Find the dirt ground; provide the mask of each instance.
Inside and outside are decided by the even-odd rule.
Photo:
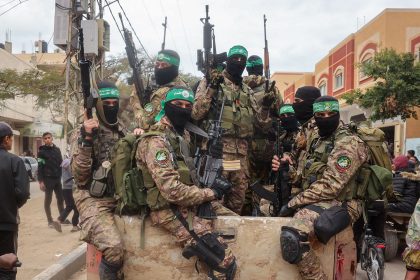
[[[27,280],[32,278],[54,263],[77,247],[82,243],[79,239],[79,232],[70,233],[72,226],[62,226],[63,232],[59,233],[53,229],[48,227],[43,205],[43,193],[37,192],[38,185],[35,183],[31,183],[31,198],[20,210],[20,215],[21,221],[19,229],[18,244],[18,254],[19,260],[23,263],[22,267],[18,269],[17,280]],[[57,217],[58,213],[55,199],[54,197],[51,206],[53,217]]]

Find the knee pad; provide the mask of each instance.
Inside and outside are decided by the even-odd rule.
[[[120,264],[113,264],[107,261],[106,261],[103,257],[99,266],[99,275],[101,280],[119,280],[119,271],[120,271],[122,267],[122,263]]]
[[[308,241],[308,234],[301,234],[295,229],[291,227],[283,226],[281,229],[280,241],[282,254],[283,259],[288,262],[292,264],[296,264],[300,262],[302,258],[302,255],[310,249],[308,244],[304,244]]]
[[[103,253],[103,258],[105,258],[108,263],[116,264],[124,262],[123,261],[124,255],[124,251],[122,247],[123,246],[113,246],[115,247],[110,247],[105,249],[102,253]]]

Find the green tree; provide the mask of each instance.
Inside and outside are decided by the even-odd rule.
[[[376,54],[370,62],[366,63],[362,63],[358,65],[359,69],[367,76],[372,77],[375,82],[374,86],[370,87],[365,90],[357,89],[345,94],[342,98],[349,104],[357,104],[363,108],[367,108],[372,109],[371,120],[383,120],[400,116],[404,120],[412,117],[417,119],[417,115],[415,110],[420,104],[420,63],[415,62],[415,57],[410,53],[398,53],[392,49],[384,49]]]

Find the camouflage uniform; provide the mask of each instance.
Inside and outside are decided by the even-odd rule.
[[[199,236],[212,232],[213,226],[213,220],[203,219],[196,216],[197,206],[205,202],[214,200],[215,198],[213,190],[206,188],[200,188],[195,185],[191,177],[191,170],[194,167],[188,167],[187,161],[192,160],[188,153],[187,149],[181,147],[188,147],[189,141],[189,135],[185,130],[184,137],[179,136],[164,119],[151,127],[150,131],[144,135],[138,146],[136,154],[137,164],[143,175],[143,179],[147,190],[147,202],[151,210],[150,216],[153,224],[163,227],[171,233],[183,247],[196,243],[187,230],[176,217],[170,208],[170,203],[175,204],[180,212]],[[234,260],[234,256],[228,247],[225,251],[226,255],[220,267],[227,268]],[[223,279],[222,275],[218,274],[218,279]],[[223,243],[222,237],[218,239]],[[224,207],[218,206],[219,210]]]
[[[403,259],[406,264],[407,269],[414,270],[420,270],[420,198],[417,203],[411,218],[409,224],[406,237],[407,248],[405,250],[403,254]]]
[[[295,196],[288,204],[289,208],[299,209],[295,214],[293,219],[288,224],[288,226],[297,229],[300,233],[308,236],[311,246],[316,238],[314,235],[314,221],[319,217],[318,213],[303,207],[307,205],[315,205],[327,209],[332,206],[341,204],[343,201],[347,201],[347,208],[353,224],[359,217],[362,210],[361,203],[352,197],[357,187],[356,178],[360,168],[368,159],[368,155],[369,151],[367,145],[358,137],[354,135],[344,127],[339,126],[332,136],[325,139],[319,137],[317,133],[313,135],[312,139],[308,144],[307,154],[303,164],[304,168],[302,175],[303,191]],[[322,270],[319,259],[311,248],[307,252],[303,253],[302,259],[298,263],[298,269],[303,279],[328,279]]]
[[[295,194],[301,191],[302,173],[304,168],[305,160],[308,154],[308,149],[309,144],[312,139],[317,133],[318,128],[317,127],[314,118],[311,119],[301,126],[300,130],[297,134],[295,138],[295,143],[294,148],[290,154],[293,163],[295,163],[296,171],[291,177],[292,187],[292,194]]]
[[[130,102],[134,109],[135,114],[135,118],[139,127],[146,130],[147,129],[156,122],[154,118],[160,112],[161,108],[161,101],[165,99],[166,94],[172,87],[177,86],[187,86],[185,82],[178,76],[174,80],[167,84],[161,86],[153,92],[150,98],[150,103],[147,104],[142,108],[138,99],[137,95],[133,92],[130,97]]]
[[[78,187],[74,192],[73,196],[78,210],[80,214],[81,240],[94,245],[100,251],[107,262],[111,264],[120,265],[123,261],[123,246],[121,237],[114,221],[114,211],[117,203],[113,197],[113,186],[111,173],[109,173],[108,180],[108,187],[106,193],[103,198],[92,197],[89,193],[89,188],[92,181],[93,172],[105,161],[110,161],[110,155],[112,148],[119,138],[124,135],[123,128],[117,130],[113,130],[105,126],[100,122],[97,134],[93,142],[93,147],[87,147],[82,145],[80,140],[78,146],[72,158],[72,173]]]
[[[254,135],[250,142],[250,155],[249,159],[250,181],[254,182],[259,179],[265,184],[267,184],[270,171],[271,161],[275,143],[274,138],[275,132],[273,126],[268,133],[262,131],[258,126],[254,126]],[[256,75],[251,75],[243,78],[244,84],[248,85],[252,90],[258,106],[260,109],[262,106],[262,101],[265,94],[265,83],[266,79],[264,76]],[[246,192],[246,198],[242,214],[251,214],[252,208],[252,204],[257,205],[259,204],[259,200],[249,188]],[[270,108],[270,112],[275,116],[283,103],[281,95],[276,86],[274,89],[276,98],[275,101]]]
[[[250,178],[248,166],[248,145],[250,139],[254,133],[254,124],[264,131],[268,131],[271,126],[271,120],[268,115],[269,109],[259,108],[250,88],[244,84],[236,85],[229,79],[230,77],[226,70],[223,70],[224,81],[221,85],[224,95],[220,92],[216,102],[221,106],[222,98],[226,97],[225,106],[222,117],[222,122],[223,134],[222,138],[224,167],[223,176],[229,180],[233,185],[232,192],[227,196],[225,196],[224,205],[236,213],[240,214],[245,198],[245,192],[248,186]],[[206,81],[202,80],[197,90],[193,107],[192,118],[196,120],[200,120],[205,118],[204,125],[206,130],[208,127],[208,119],[217,119],[212,106],[213,95],[216,95],[215,90],[207,88]],[[233,161],[241,162],[231,169],[227,170],[226,165]],[[203,143],[203,149],[206,149],[206,143]]]

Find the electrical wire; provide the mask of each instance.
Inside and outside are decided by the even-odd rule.
[[[106,3],[109,10],[114,21],[121,36],[123,40],[125,40],[121,30],[119,26],[117,21],[116,20],[112,11],[110,7],[110,3],[109,5],[107,0],[105,0]]]
[[[12,0],[4,4],[0,5],[0,9],[1,8],[10,4],[18,0]]]
[[[40,57],[37,61],[37,65],[39,64],[41,60],[44,55],[44,52],[41,51],[42,53]],[[53,32],[50,38],[47,43],[47,47],[49,45],[54,35],[54,32]],[[39,49],[40,47],[42,51],[42,45],[40,46],[38,46]]]
[[[186,29],[184,23],[182,13],[179,4],[179,0],[176,0],[178,10],[181,20],[182,27],[183,29],[184,35],[188,50],[190,60],[193,70],[195,67],[192,57],[191,53],[192,54],[189,42],[187,35]]]
[[[117,2],[119,5],[125,17],[129,24],[132,31],[137,39],[139,43],[143,49],[146,55],[152,63],[153,60],[148,53],[146,49],[139,38],[131,23],[119,1],[120,0],[117,0]]]
[[[12,10],[19,5],[24,3],[30,0],[19,0],[19,3],[15,4],[15,5],[8,9],[4,12],[0,14],[0,16],[1,16]]]
[[[156,35],[157,34],[159,33],[153,21],[151,16],[145,3],[144,0],[142,0],[142,2],[144,9],[145,10],[149,20],[151,24],[153,29],[154,29]]]

